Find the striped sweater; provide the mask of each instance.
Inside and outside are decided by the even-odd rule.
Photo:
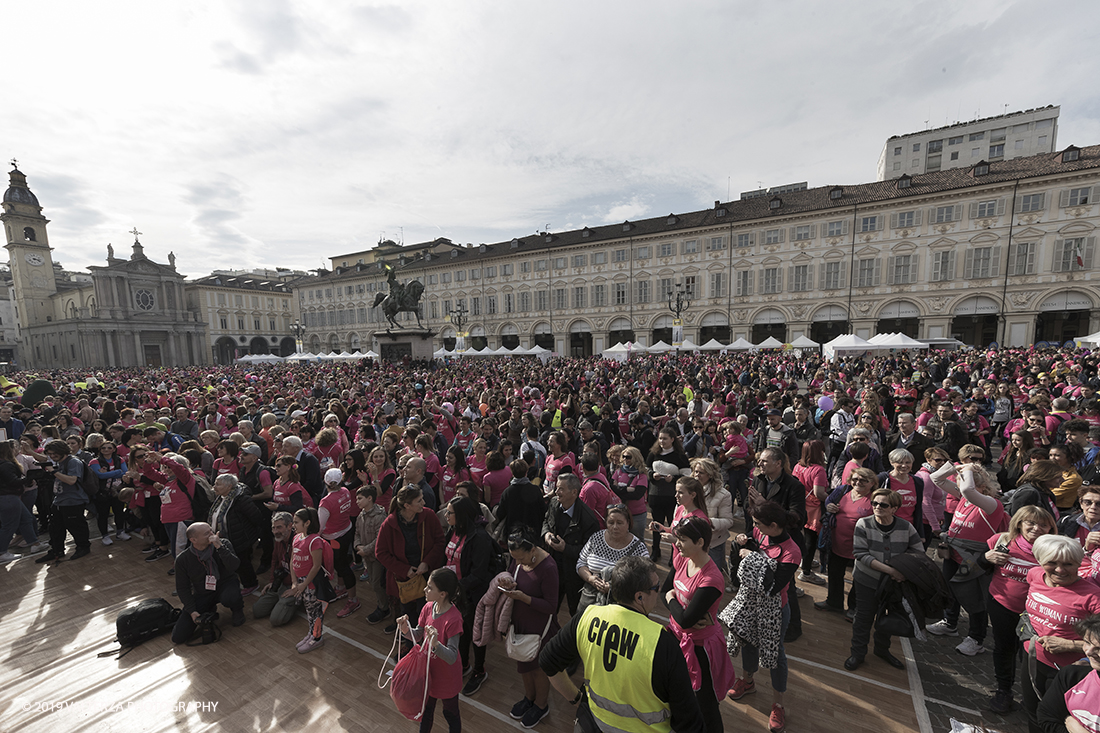
[[[924,554],[923,543],[912,524],[902,518],[895,518],[893,528],[888,532],[883,532],[872,515],[858,520],[854,528],[853,545],[855,561],[852,580],[865,586],[876,587],[882,574],[871,567],[872,560],[877,560],[889,565],[893,557],[909,551]]]

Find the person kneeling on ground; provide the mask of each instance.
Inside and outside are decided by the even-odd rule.
[[[272,626],[277,627],[287,624],[294,618],[301,601],[293,595],[284,596],[284,590],[289,589],[291,583],[290,566],[294,533],[293,517],[289,512],[279,511],[272,517],[272,532],[274,539],[271,582],[262,589],[260,598],[254,603],[252,608],[254,619],[269,618]]]
[[[230,542],[219,537],[207,523],[198,522],[187,527],[187,537],[191,545],[177,556],[175,566],[176,589],[183,606],[182,612],[173,630],[172,639],[174,644],[187,643],[193,636],[197,628],[196,623],[201,614],[215,610],[219,602],[232,611],[232,625],[239,626],[245,622],[243,604],[237,572],[239,561]]]

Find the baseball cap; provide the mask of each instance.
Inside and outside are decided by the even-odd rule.
[[[251,444],[243,447],[242,450],[254,456],[259,457],[262,455],[261,450],[259,446],[255,444]]]
[[[766,416],[782,416],[782,412],[775,408],[766,410]]]
[[[324,475],[324,482],[327,484],[339,484],[343,479],[343,474],[340,469],[334,468],[329,468]]]

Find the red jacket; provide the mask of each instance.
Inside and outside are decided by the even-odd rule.
[[[397,579],[406,580],[411,564],[406,560],[404,535],[400,526],[400,519],[397,512],[386,517],[381,526],[375,548],[375,554],[378,560],[387,570],[386,576],[387,596],[398,597]],[[421,561],[426,563],[431,571],[443,566],[445,559],[445,542],[441,524],[435,512],[425,507],[416,517],[417,533],[421,551]]]

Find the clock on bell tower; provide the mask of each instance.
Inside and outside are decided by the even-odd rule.
[[[51,298],[57,290],[50,248],[48,242],[46,227],[49,222],[42,214],[42,209],[36,197],[27,186],[26,177],[12,160],[13,169],[9,173],[10,184],[4,194],[2,202],[3,212],[0,217],[5,233],[5,247],[9,253],[9,266],[12,274],[15,299],[22,325],[29,326],[45,323],[53,313]]]

